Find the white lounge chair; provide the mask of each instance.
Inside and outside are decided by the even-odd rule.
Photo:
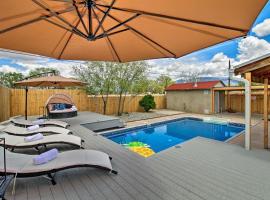
[[[45,164],[39,165],[33,165],[33,159],[36,155],[28,155],[22,154],[6,151],[6,164],[7,174],[13,175],[17,177],[32,177],[37,176],[48,175],[51,180],[52,184],[57,184],[52,174],[69,168],[88,167],[99,168],[115,174],[117,174],[117,171],[113,170],[110,160],[111,159],[108,154],[104,153],[100,151],[92,150],[73,150],[59,153],[57,158]],[[0,175],[4,174],[4,167],[0,164]],[[3,155],[4,148],[0,146],[0,154]],[[0,156],[0,163],[4,163],[2,155]]]
[[[43,126],[55,126],[59,127],[66,128],[70,125],[69,124],[63,121],[55,120],[50,120],[44,119],[44,121],[40,123],[39,122],[38,125]],[[32,126],[37,124],[33,121],[22,119],[18,119],[14,118],[10,120],[12,123],[18,126],[27,127]]]
[[[32,135],[39,133],[46,134],[69,134],[72,132],[68,129],[67,129],[59,127],[41,127],[37,129],[32,131],[28,131],[27,128],[16,126],[12,124],[10,124],[5,127],[1,130],[11,135],[23,136],[27,136]]]
[[[5,138],[6,142],[6,147],[12,150],[21,148],[34,148],[38,150],[39,151],[41,146],[46,148],[46,145],[55,144],[66,144],[81,148],[82,148],[82,144],[83,140],[79,137],[77,136],[64,134],[60,134],[44,136],[43,139],[38,140],[29,142],[25,142],[24,137],[11,135],[5,133],[1,133],[0,136],[1,138]],[[0,145],[3,145],[1,142]]]

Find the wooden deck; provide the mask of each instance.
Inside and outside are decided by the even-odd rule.
[[[259,150],[246,151],[238,145],[227,144],[202,138],[196,138],[183,144],[181,148],[177,148],[173,147],[146,159],[138,155],[99,135],[95,134],[91,131],[80,125],[80,118],[66,119],[71,125],[70,129],[85,140],[85,148],[99,150],[109,153],[113,158],[112,163],[115,170],[119,171],[118,175],[109,174],[97,169],[88,169],[84,168],[68,170],[58,173],[56,179],[58,184],[54,186],[46,179],[42,177],[33,178],[17,179],[16,184],[16,190],[14,195],[11,194],[12,185],[7,192],[7,199],[26,200],[50,199],[57,200],[134,200],[214,200],[263,200],[261,199],[269,200],[270,194],[270,152]],[[68,148],[63,146],[61,150]]]

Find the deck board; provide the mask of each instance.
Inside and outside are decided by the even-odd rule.
[[[268,200],[270,195],[270,155],[269,151],[258,150],[246,151],[241,147],[237,145],[233,145],[202,138],[195,138],[181,145],[181,148],[171,148],[161,152],[149,158],[144,158],[99,135],[94,134],[93,132],[80,125],[87,118],[85,114],[82,118],[78,117],[65,120],[71,124],[70,128],[74,134],[82,137],[85,141],[84,147],[87,149],[101,150],[109,154],[113,158],[112,162],[113,168],[119,172],[118,176],[96,169],[72,169],[57,173],[56,179],[58,184],[56,186],[52,186],[49,181],[41,177],[33,178],[17,179],[16,184],[16,192],[14,196],[11,195],[12,186],[7,192],[7,199],[25,199],[30,200],[34,199],[73,200],[174,200],[215,200],[219,199],[238,200]],[[69,150],[69,146],[61,146],[60,150]]]

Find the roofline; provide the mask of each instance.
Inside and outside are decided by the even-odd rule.
[[[169,90],[167,89],[169,86],[166,88],[165,87],[165,91],[176,91],[191,90],[211,90],[213,88],[215,87],[206,88],[202,89],[204,88],[200,88],[184,89],[169,89]],[[202,81],[196,83],[203,83],[209,82],[207,83],[212,82],[218,82],[215,84],[220,83],[224,86],[225,86],[225,85],[222,80],[214,80],[210,81]],[[189,82],[185,83],[175,83],[171,85],[180,84],[186,84],[191,83],[195,83],[197,82]]]
[[[256,58],[252,59],[248,61],[235,66],[234,67],[234,71],[240,68],[253,63],[256,62],[266,59],[270,57],[270,53],[267,53],[267,54],[260,56]]]

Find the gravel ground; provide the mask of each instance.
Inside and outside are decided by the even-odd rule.
[[[159,117],[168,116],[165,114],[153,112],[149,111],[151,112],[139,112],[127,113],[123,113],[123,115],[121,116],[117,116],[125,122],[129,122],[133,121],[149,119]]]

